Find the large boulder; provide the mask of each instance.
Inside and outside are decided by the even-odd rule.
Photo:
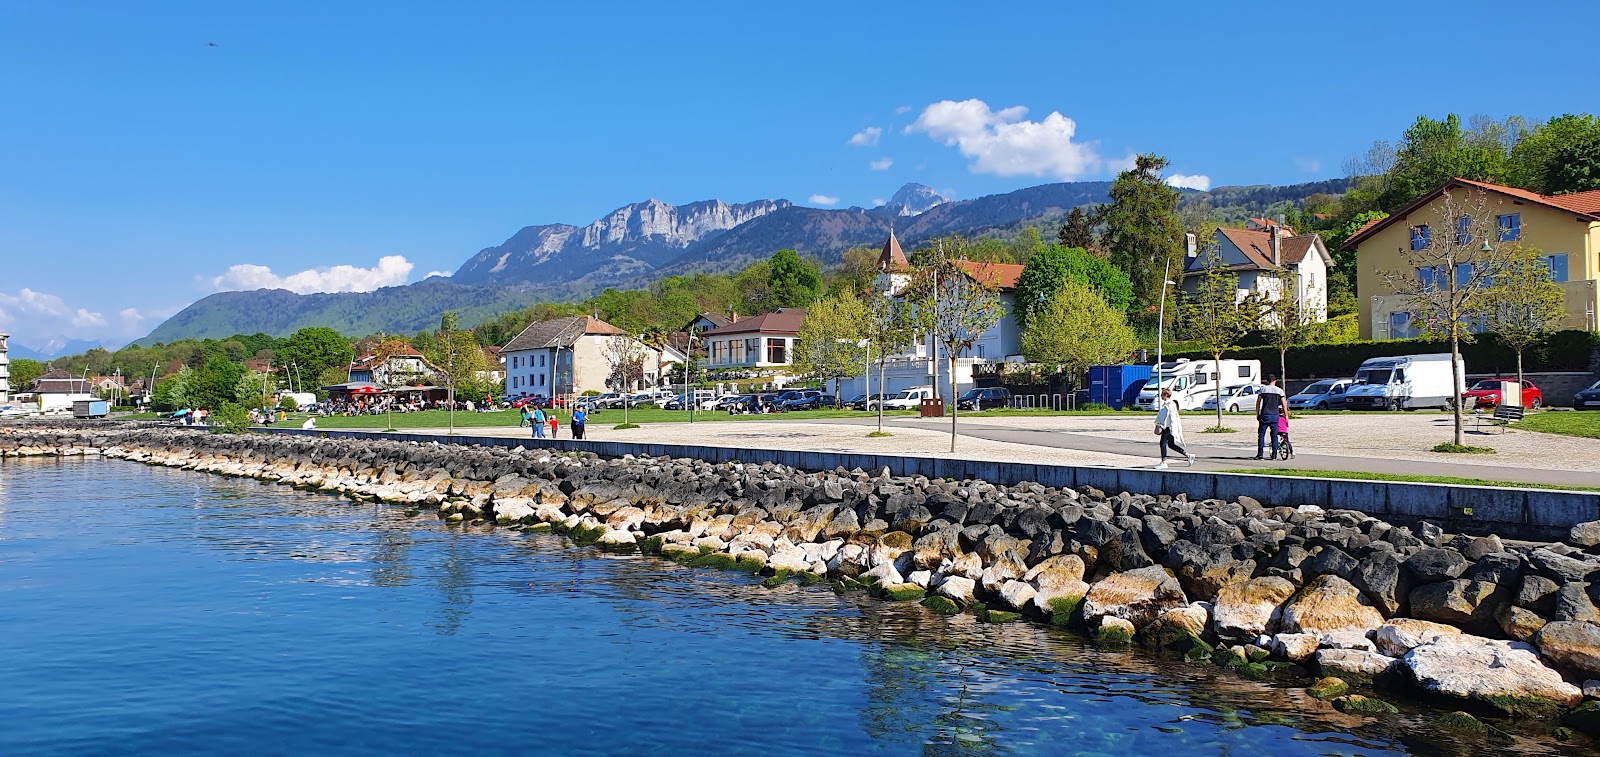
[[[1534,639],[1541,653],[1557,666],[1572,671],[1586,678],[1600,678],[1600,626],[1591,623],[1572,621],[1558,621],[1545,624],[1538,632]]]
[[[1287,580],[1279,577],[1266,576],[1223,586],[1217,593],[1212,612],[1215,631],[1219,639],[1232,642],[1248,642],[1271,632],[1280,606],[1294,594],[1294,585]]]
[[[1499,627],[1494,618],[1494,610],[1509,599],[1510,591],[1490,582],[1458,579],[1436,583],[1425,584],[1412,590],[1410,597],[1410,613],[1414,618],[1452,625],[1479,635],[1498,635]]]
[[[1082,558],[1074,554],[1066,554],[1048,558],[1032,567],[1022,576],[1022,580],[1032,583],[1039,591],[1047,591],[1054,588],[1082,583],[1086,568]]]
[[[1465,634],[1453,635],[1446,634],[1413,649],[1402,658],[1402,666],[1416,685],[1426,692],[1472,702],[1508,714],[1532,714],[1577,704],[1584,697],[1580,688],[1563,680],[1560,674],[1544,664],[1533,647],[1524,643],[1489,639]]]
[[[1470,564],[1460,553],[1453,549],[1435,547],[1419,550],[1405,561],[1405,568],[1422,583],[1429,583],[1456,579],[1467,570]]]
[[[1322,648],[1315,653],[1315,660],[1322,676],[1333,676],[1348,680],[1370,680],[1378,678],[1393,670],[1397,664],[1396,659],[1365,650],[1330,648]]]
[[[1458,635],[1462,632],[1453,626],[1422,620],[1403,618],[1395,618],[1376,629],[1372,637],[1378,651],[1387,656],[1400,657],[1416,647],[1432,642],[1441,636]]]
[[[1187,599],[1177,580],[1158,565],[1112,575],[1092,586],[1084,599],[1082,615],[1091,628],[1098,627],[1100,617],[1112,616],[1129,620],[1137,627],[1147,624],[1169,609],[1187,605]]]
[[[1387,619],[1404,614],[1406,601],[1413,580],[1397,556],[1391,553],[1376,553],[1363,558],[1348,578],[1361,592],[1368,597]]]
[[[1364,632],[1376,628],[1384,623],[1384,618],[1368,599],[1348,581],[1333,575],[1321,575],[1302,588],[1283,606],[1280,621],[1283,632],[1321,634],[1346,628]]]

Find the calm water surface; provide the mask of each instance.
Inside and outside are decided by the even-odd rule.
[[[111,752],[350,753],[390,752],[619,754],[1094,753],[1112,754],[1377,754],[1478,748],[1429,731],[1421,718],[1347,719],[1293,689],[1243,682],[1209,667],[1159,663],[1128,654],[1100,654],[1072,635],[1020,624],[996,627],[831,592],[825,586],[764,589],[747,576],[688,569],[649,558],[604,556],[555,536],[446,526],[431,518],[405,518],[398,507],[358,504],[272,485],[116,461],[0,462],[0,754]],[[1524,742],[1505,749],[1538,754],[1555,742]]]

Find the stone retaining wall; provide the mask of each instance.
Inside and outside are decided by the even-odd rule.
[[[770,582],[828,580],[838,592],[865,591],[889,601],[918,601],[940,613],[970,612],[993,624],[1024,618],[1087,630],[1102,646],[1137,644],[1155,653],[1221,665],[1247,677],[1313,681],[1308,691],[1350,714],[1393,711],[1377,694],[1422,697],[1485,716],[1558,717],[1574,728],[1600,733],[1600,697],[1600,522],[1576,525],[1563,543],[1517,544],[1493,536],[1450,535],[1427,523],[1414,530],[1355,510],[1276,506],[1245,496],[1195,498],[1081,484],[1071,487],[896,475],[891,469],[849,467],[810,473],[770,462],[717,463],[685,457],[602,457],[593,453],[531,448],[509,439],[491,446],[285,434],[222,435],[112,423],[0,426],[0,456],[93,455],[257,479],[402,506],[412,515],[565,533],[577,543],[662,556],[685,564],[758,572]],[[1483,725],[1467,714],[1453,713],[1453,722]]]
[[[1353,509],[1411,526],[1424,520],[1454,532],[1528,539],[1559,539],[1574,525],[1600,519],[1600,493],[1336,479],[1316,479],[1187,471],[994,462],[913,456],[572,440],[331,430],[271,429],[271,433],[482,446],[581,451],[605,457],[638,456],[689,458],[711,462],[775,463],[807,471],[843,469],[888,470],[895,475],[962,480],[975,479],[1006,486],[1030,481],[1061,489],[1089,486],[1108,491],[1130,491],[1156,495],[1184,495],[1191,500],[1248,496],[1267,504]]]

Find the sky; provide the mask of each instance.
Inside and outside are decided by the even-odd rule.
[[[473,254],[534,223],[586,223],[627,202],[780,199],[820,207],[872,206],[914,180],[959,200],[1055,181],[1109,179],[1138,151],[1169,157],[1169,182],[1199,188],[1236,184],[1285,184],[1337,177],[1346,158],[1380,139],[1392,140],[1420,114],[1552,115],[1595,110],[1599,62],[1561,28],[1593,10],[1580,3],[1195,3],[640,3],[40,3],[0,0],[0,329],[28,347],[73,337],[117,346],[145,334],[188,303],[216,291],[278,286],[296,291],[362,291],[452,271]]]

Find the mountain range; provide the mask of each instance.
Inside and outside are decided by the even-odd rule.
[[[955,232],[971,236],[1010,231],[1029,222],[1056,223],[1070,208],[1108,202],[1109,181],[1046,184],[967,200],[950,200],[923,184],[905,184],[886,204],[873,208],[824,209],[801,206],[781,199],[732,204],[711,200],[676,206],[653,199],[624,206],[587,225],[551,224],[524,227],[500,244],[479,250],[450,277],[432,277],[412,284],[361,293],[297,294],[284,290],[218,292],[191,304],[138,342],[144,344],[262,332],[282,337],[306,326],[328,326],[347,334],[410,333],[436,325],[440,312],[457,309],[465,326],[541,301],[582,299],[607,287],[638,288],[667,275],[732,271],[787,247],[831,266],[851,247],[881,245],[892,229],[906,245]],[[1253,212],[1264,212],[1272,203],[1297,200],[1316,192],[1341,193],[1348,182],[1338,180],[1283,187],[1220,187],[1208,193],[1185,190],[1184,202],[1209,202],[1213,194]]]

